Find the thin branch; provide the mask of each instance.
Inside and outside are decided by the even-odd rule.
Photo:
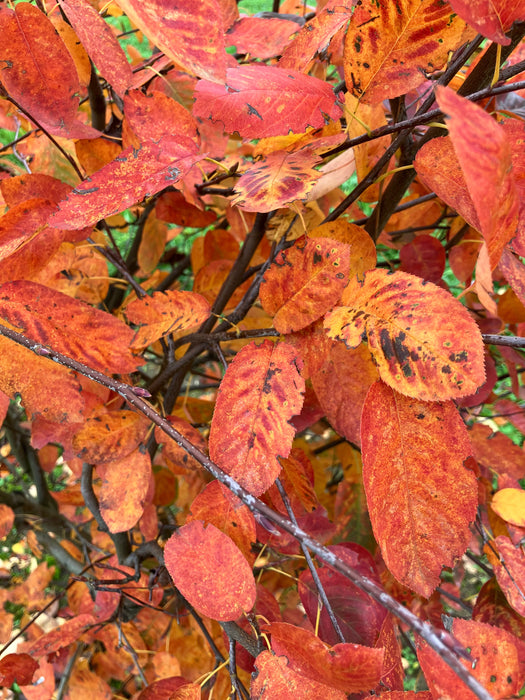
[[[0,326],[0,334],[42,356],[72,369],[118,393],[130,405],[142,413],[160,428],[190,455],[194,457],[208,472],[225,485],[253,511],[268,519],[307,547],[330,567],[350,580],[358,587],[386,608],[423,638],[441,657],[480,700],[493,700],[493,698],[460,661],[458,657],[465,653],[461,646],[452,636],[423,621],[399,602],[386,593],[382,587],[367,577],[358,573],[337,557],[334,553],[292,522],[275,512],[259,499],[253,496],[182,435],[148,403],[138,396],[135,388],[113,379],[37,342],[31,340],[11,329]]]
[[[498,335],[486,334],[482,334],[483,341],[487,344],[496,345],[507,346],[517,348],[525,348],[525,337],[513,336]]]

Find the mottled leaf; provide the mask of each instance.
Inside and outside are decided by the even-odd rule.
[[[141,362],[136,360],[130,352],[129,345],[133,336],[133,331],[117,318],[107,313],[57,291],[33,282],[21,280],[6,283],[0,287],[0,317],[12,324],[30,339],[46,345],[104,373],[125,373],[134,371]]]
[[[350,247],[346,244],[337,242],[324,238],[316,238],[312,240],[303,237],[295,242],[292,247],[280,253],[265,274],[260,289],[260,298],[264,309],[270,314],[274,315],[274,326],[281,334],[300,330],[318,319],[338,302],[348,279],[350,252]]]
[[[158,91],[154,90],[146,95],[140,90],[129,90],[124,99],[124,112],[127,121],[141,143],[150,140],[155,142],[170,135],[177,134],[195,142],[196,147],[200,145],[200,140],[197,129],[197,122],[188,110],[172,98]]]
[[[346,36],[344,54],[344,73],[348,90],[356,97],[366,102],[379,103],[385,99],[399,96],[421,85],[425,79],[425,74],[441,69],[446,62],[448,54],[475,34],[472,30],[467,35],[465,22],[455,15],[448,4],[439,0],[398,0],[394,2],[377,2],[373,0],[364,0],[355,7]]]
[[[214,81],[224,82],[227,57],[225,50],[224,32],[227,27],[223,25],[225,18],[222,11],[222,3],[217,0],[203,0],[197,4],[192,0],[179,0],[175,3],[161,0],[116,0],[117,4],[127,15],[135,26],[145,33],[153,45],[155,45],[178,65],[183,67],[187,72]]]
[[[139,326],[131,343],[131,347],[136,348],[146,347],[155,341],[171,333],[187,330],[204,322],[210,314],[210,307],[206,299],[200,295],[192,292],[169,290],[165,292],[155,292],[152,296],[148,296],[132,301],[125,309],[126,316],[130,322]]]
[[[194,142],[188,139],[167,137],[158,143],[146,142],[135,148],[131,146],[124,150],[110,163],[79,184],[61,204],[59,210],[49,221],[50,225],[63,229],[77,229],[94,224],[102,218],[118,213],[169,186],[173,185],[197,162],[203,158],[203,154],[197,154]]]
[[[269,18],[268,17],[241,17],[228,31],[225,38],[227,43],[236,47],[237,53],[244,53],[256,58],[264,60],[281,55],[286,46],[292,41],[293,37],[299,30],[299,25],[295,22],[288,19],[276,17]]]
[[[370,388],[363,409],[361,427],[364,484],[372,527],[387,567],[400,582],[425,597],[429,597],[438,584],[442,567],[452,565],[455,559],[463,554],[471,538],[469,525],[475,518],[478,499],[476,477],[464,465],[464,460],[472,453],[468,433],[459,413],[453,403],[427,403],[399,395],[380,381]]]
[[[293,348],[286,343],[274,344],[267,340],[258,346],[252,343],[244,347],[229,366],[221,384],[214,412],[209,438],[210,456],[219,466],[254,495],[258,496],[268,489],[282,470],[277,456],[287,457],[291,449],[294,431],[289,422],[292,417],[300,413],[303,401],[304,383],[297,368],[300,363]]]
[[[205,527],[201,521],[192,521],[177,530],[166,543],[164,550],[165,565],[177,588],[199,614],[221,621],[231,621],[250,611],[256,600],[256,587],[251,568],[239,549],[228,536],[212,525]]]
[[[73,437],[73,445],[78,455],[83,461],[100,464],[124,458],[139,446],[144,438],[149,426],[148,420],[141,414],[126,410],[119,410],[109,411],[104,407],[94,411],[86,421],[84,427]]]
[[[222,85],[204,80],[198,83],[195,91],[196,99],[193,111],[194,116],[218,122],[227,133],[238,132],[243,138],[259,138],[287,134],[291,131],[298,133],[306,131],[308,127],[318,128],[342,116],[342,111],[336,101],[331,85],[321,80],[295,71],[262,64],[254,64],[228,68],[226,84]]]
[[[134,527],[143,513],[151,475],[151,460],[146,448],[142,445],[120,459],[113,459],[97,466],[97,474],[101,479],[101,487],[98,497],[101,514],[111,533],[125,532]]]
[[[133,73],[125,54],[113,32],[110,26],[87,0],[58,0],[61,7],[90,57],[100,73],[108,82],[120,97],[123,97],[127,89],[133,84]]]
[[[525,617],[525,555],[522,544],[515,546],[508,537],[501,535],[495,538],[495,545],[500,559],[495,563],[494,570],[497,580],[510,606],[523,617]]]
[[[478,327],[465,308],[447,292],[432,284],[403,272],[389,274],[386,270],[376,269],[365,273],[364,279],[354,278],[345,289],[342,298],[342,306],[329,313],[325,319],[325,327],[330,337],[344,341],[348,348],[356,347],[366,338],[382,380],[401,393],[424,400],[443,400],[473,394],[485,380],[484,347]]]
[[[235,188],[236,196],[230,203],[248,211],[267,212],[281,208],[298,200],[305,201],[309,192],[322,174],[313,167],[321,162],[321,158],[308,150],[303,150],[290,153],[286,151],[278,151],[268,155],[255,163],[247,169],[236,183]]]
[[[54,629],[38,638],[31,644],[28,651],[33,658],[38,658],[42,656],[52,654],[77,642],[83,632],[96,623],[96,619],[91,614],[81,614],[69,620],[59,627]]]
[[[465,178],[467,187],[478,216],[481,232],[487,245],[490,262],[493,269],[498,262],[505,246],[517,233],[519,202],[512,166],[511,148],[504,130],[495,120],[480,107],[453,92],[450,88],[440,87],[436,92],[438,104],[447,116],[446,120],[453,146]]]
[[[14,653],[5,655],[0,661],[0,685],[7,689],[16,682],[20,685],[31,684],[34,673],[38,667],[37,661],[29,655],[25,653],[18,654]]]

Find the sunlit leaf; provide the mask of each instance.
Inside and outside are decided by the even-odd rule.
[[[520,527],[525,527],[525,490],[514,488],[505,488],[496,492],[491,502],[492,509],[504,520]]]
[[[3,657],[0,661],[0,685],[7,688],[12,686],[15,681],[20,685],[31,684],[34,673],[38,667],[37,661],[30,655],[23,653],[20,654],[12,653]]]
[[[325,327],[330,337],[344,341],[348,348],[356,347],[366,338],[382,380],[401,393],[424,400],[443,400],[473,394],[485,379],[483,342],[477,326],[464,307],[453,297],[439,287],[403,272],[390,273],[377,268],[364,274],[364,280],[355,277],[345,289],[340,306],[325,317]]]
[[[201,521],[192,521],[177,530],[166,543],[164,551],[165,565],[179,591],[199,613],[216,620],[224,621],[233,620],[250,611],[255,601],[256,593],[255,583],[250,566],[238,548],[229,537],[211,524],[205,527]]]
[[[511,27],[514,21],[525,19],[525,3],[521,0],[512,1],[506,0],[450,0],[450,4],[455,12],[473,27],[481,34],[493,41],[505,45],[509,45],[511,40],[505,35]]]
[[[196,97],[193,114],[198,117],[218,122],[227,133],[237,132],[244,138],[259,138],[287,134],[290,130],[297,133],[304,132],[309,127],[318,128],[326,124],[331,119],[337,119],[343,114],[329,84],[316,78],[295,71],[262,64],[254,64],[228,68],[226,84],[222,85],[204,80],[198,83],[195,91]]]
[[[258,346],[252,343],[242,349],[230,365],[222,381],[216,404],[209,438],[210,456],[223,469],[254,495],[260,495],[274,482],[282,469],[277,456],[288,457],[295,431],[288,421],[300,412],[303,402],[304,382],[299,373],[298,367],[300,363],[293,348],[285,343],[272,344],[269,340]]]
[[[380,381],[371,387],[364,404],[361,425],[363,465],[363,479],[372,526],[387,567],[399,581],[427,598],[438,585],[442,567],[452,565],[455,559],[463,554],[470,540],[469,524],[475,519],[477,504],[477,486],[474,474],[464,467],[464,461],[471,453],[470,441],[460,414],[452,402],[438,404],[419,401],[398,394]]]
[[[299,330],[314,322],[335,305],[340,298],[348,279],[350,249],[348,245],[323,238],[316,238],[312,240],[302,237],[290,248],[278,255],[265,275],[260,290],[261,302],[265,311],[274,315],[274,326],[281,334]]]

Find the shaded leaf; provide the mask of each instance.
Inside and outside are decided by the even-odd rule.
[[[15,518],[15,514],[13,510],[8,506],[0,503],[0,539],[4,539],[8,535],[12,528],[14,523]]]
[[[256,586],[250,566],[238,548],[229,537],[212,525],[205,527],[201,521],[192,521],[177,530],[166,543],[164,550],[165,565],[179,591],[200,614],[221,621],[234,620],[252,609],[256,597]]]
[[[346,700],[346,693],[314,680],[307,678],[293,670],[285,656],[278,656],[269,651],[265,651],[257,656],[255,663],[256,670],[252,675],[250,690],[250,696],[252,700],[309,700],[314,697],[326,700]]]
[[[78,641],[80,635],[97,621],[91,614],[81,614],[69,620],[59,627],[54,629],[40,637],[30,645],[28,651],[33,658],[37,658],[54,653]]]
[[[514,546],[509,538],[501,535],[495,538],[495,543],[500,560],[495,564],[494,569],[497,580],[507,600],[514,610],[519,613],[522,617],[525,617],[525,556],[522,545]]]
[[[382,380],[401,393],[424,400],[443,400],[472,394],[485,381],[484,348],[478,327],[465,308],[451,295],[437,286],[403,272],[388,273],[384,270],[376,269],[365,273],[363,281],[355,277],[344,290],[341,306],[325,316],[325,327],[330,337],[344,341],[348,348],[356,347],[366,338]]]
[[[432,236],[428,235],[422,235],[416,237],[413,241],[403,246],[400,251],[400,259],[401,265],[399,269],[404,272],[418,276],[434,284],[439,284],[445,269],[446,259],[446,253],[442,243]]]
[[[285,343],[274,344],[267,340],[258,346],[252,343],[244,347],[229,366],[221,383],[212,421],[209,440],[210,456],[219,466],[254,495],[259,496],[274,482],[282,469],[277,456],[287,457],[291,449],[294,431],[289,422],[292,416],[299,414],[303,403],[304,382],[298,371],[299,361],[293,348]]]
[[[109,532],[113,533],[124,532],[134,527],[143,513],[151,477],[151,459],[145,448],[141,445],[121,459],[104,460],[104,463],[97,466],[97,474],[101,479],[101,489],[98,495],[99,504],[102,517],[108,526]]]
[[[24,653],[19,654],[11,653],[3,657],[0,661],[0,685],[4,687],[11,687],[15,681],[20,685],[31,684],[34,673],[38,667],[38,664],[32,656]]]
[[[171,333],[187,330],[204,322],[210,314],[210,306],[206,299],[200,295],[192,292],[169,290],[165,292],[155,292],[151,297],[147,296],[140,299],[136,299],[126,306],[125,313],[130,322],[139,326],[131,343],[131,347],[136,348],[146,347],[155,341]]]
[[[164,457],[170,462],[179,467],[186,469],[202,469],[201,465],[180,446],[174,439],[170,437],[157,425],[155,428],[155,438],[158,443],[163,446],[162,451]],[[176,416],[167,416],[167,419],[178,432],[204,453],[207,453],[207,448],[206,441],[199,431],[186,421]]]
[[[226,84],[222,85],[203,80],[198,83],[195,90],[196,99],[193,111],[194,116],[222,123],[224,131],[229,133],[238,132],[243,138],[259,138],[286,134],[290,131],[303,132],[309,127],[318,128],[324,125],[331,119],[338,119],[343,114],[328,83],[290,69],[286,70],[262,64],[255,64],[228,68]]]
[[[309,192],[322,174],[313,167],[321,162],[321,158],[308,150],[295,151],[297,152],[278,151],[270,154],[255,163],[246,170],[235,185],[236,196],[231,201],[231,205],[236,205],[248,211],[267,212],[281,208],[298,200],[305,201]]]
[[[193,141],[197,148],[200,144],[200,138],[198,134],[196,121],[189,111],[175,100],[159,91],[154,90],[146,95],[139,89],[128,91],[124,98],[124,112],[127,121],[138,138],[140,142],[151,141],[157,142],[159,140],[175,133]]]
[[[474,457],[479,464],[502,475],[506,474],[516,479],[525,478],[525,452],[506,435],[500,432],[493,433],[489,426],[475,423],[469,429],[469,433]]]
[[[134,332],[117,318],[108,313],[97,309],[52,289],[33,282],[21,280],[3,284],[0,288],[0,317],[12,324],[30,339],[52,348],[105,373],[125,373],[134,371],[141,362],[133,358],[129,346]]]
[[[498,262],[505,246],[517,234],[518,212],[518,194],[512,170],[511,149],[504,130],[497,122],[480,107],[454,93],[450,88],[439,87],[436,91],[438,104],[447,116],[446,121],[454,149],[467,183],[467,187],[478,216],[481,232],[487,245],[491,267],[494,268]]]
[[[161,0],[116,0],[119,6],[136,26],[148,36],[149,40],[177,64],[192,74],[214,81],[224,82],[227,56],[225,49],[224,36],[225,26],[221,3],[217,0],[203,0],[197,4],[192,0],[178,0],[176,4],[171,3],[167,4]]]
[[[82,428],[73,438],[73,445],[77,454],[83,461],[100,464],[124,458],[137,448],[145,436],[150,422],[141,414],[126,410],[109,411],[105,406],[96,410],[89,417]]]
[[[474,520],[478,501],[476,479],[473,473],[465,468],[464,461],[472,453],[469,438],[460,414],[452,402],[439,404],[422,402],[398,394],[380,381],[371,386],[364,405],[361,424],[363,479],[372,527],[387,567],[399,581],[421,595],[428,598],[438,584],[442,567],[452,565],[455,559],[463,554],[470,540],[469,524]]]
[[[492,578],[483,584],[477,596],[471,619],[505,629],[521,639],[525,639],[525,618],[512,608],[509,604],[496,579]]]
[[[87,0],[59,0],[60,7],[64,12],[90,57],[100,73],[108,82],[119,96],[123,97],[127,89],[133,84],[133,73],[125,54],[113,32],[110,26]]]
[[[260,299],[265,311],[274,315],[274,326],[281,334],[299,330],[314,322],[335,305],[340,298],[348,279],[350,249],[348,245],[323,238],[316,238],[312,240],[303,237],[295,242],[292,247],[279,253],[265,275],[260,288]]]
[[[451,11],[450,5],[439,0],[401,0],[377,3],[373,0],[364,0],[355,7],[345,39],[344,58],[344,69],[346,84],[352,94],[366,102],[375,103],[401,95],[421,85],[425,79],[425,74],[441,69],[447,60],[448,52],[455,49],[475,33],[466,34],[466,24]]]
[[[250,16],[241,18],[226,32],[226,42],[236,47],[237,53],[246,53],[263,60],[279,56],[292,40],[294,35],[299,31],[299,26],[296,22],[283,18],[275,17],[271,18]]]
[[[102,218],[118,213],[169,186],[173,185],[197,162],[205,156],[196,152],[195,143],[188,139],[167,137],[158,143],[146,142],[135,148],[131,146],[124,150],[115,159],[78,185],[64,201],[60,203],[59,211],[49,219],[50,225],[63,229],[75,229],[94,224]]]
[[[156,214],[159,219],[171,223],[175,223],[185,227],[203,228],[208,226],[218,218],[212,210],[202,210],[186,201],[183,194],[177,191],[169,191],[160,195],[156,203]]]

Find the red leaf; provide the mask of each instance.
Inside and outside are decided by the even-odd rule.
[[[500,560],[494,567],[495,574],[499,584],[507,600],[514,610],[519,613],[522,617],[525,617],[525,555],[521,545],[515,547],[509,538],[501,535],[495,538],[495,543]]]
[[[199,325],[207,319],[210,313],[210,307],[206,299],[200,295],[190,292],[170,290],[166,292],[155,292],[151,297],[147,296],[140,299],[136,299],[126,306],[125,312],[130,322],[139,326],[131,343],[131,348],[144,348],[168,334],[186,330]]]
[[[497,122],[480,107],[457,95],[449,88],[439,87],[437,91],[437,100],[440,107],[448,116],[446,120],[455,152],[465,177],[468,189],[479,219],[481,232],[487,244],[491,266],[493,269],[498,262],[505,246],[517,234],[518,216],[518,194],[512,170],[511,149],[504,130]]]
[[[99,464],[123,459],[139,446],[147,431],[150,422],[142,415],[128,410],[121,410],[109,411],[106,407],[102,407],[91,414],[80,431],[73,437],[73,445],[78,455],[84,461]]]
[[[212,525],[205,527],[201,521],[193,521],[178,529],[166,543],[164,551],[165,565],[179,591],[200,614],[221,621],[231,621],[250,611],[254,604],[256,596],[255,582],[250,566],[238,548],[229,537]]]
[[[31,684],[34,673],[38,667],[38,663],[29,655],[24,653],[20,654],[13,653],[5,655],[0,661],[0,685],[8,688],[15,682],[19,685]]]
[[[285,343],[274,344],[267,340],[258,346],[252,343],[244,347],[229,366],[221,384],[214,412],[209,439],[210,457],[225,471],[254,495],[258,496],[268,489],[282,470],[277,456],[287,457],[290,452],[295,431],[289,422],[292,416],[299,414],[303,403],[304,382],[298,371],[298,359],[293,348]]]
[[[13,510],[8,506],[0,503],[0,539],[4,539],[8,535],[12,528],[14,523],[15,518],[15,514]]]
[[[479,33],[495,42],[504,45],[509,45],[512,41],[504,35],[511,27],[515,20],[525,20],[525,2],[520,0],[468,0],[450,0],[450,4],[455,12]]]
[[[20,280],[6,283],[0,287],[0,317],[12,324],[32,340],[52,348],[88,365],[92,368],[107,373],[125,373],[134,371],[141,362],[136,360],[130,352],[129,345],[134,332],[121,321],[110,314],[49,288],[33,282]]]
[[[363,479],[371,522],[385,562],[392,574],[402,583],[427,598],[438,585],[442,567],[452,565],[455,559],[463,554],[470,540],[469,524],[475,519],[478,497],[475,475],[464,467],[464,460],[472,453],[467,431],[458,411],[452,402],[439,404],[422,402],[400,395],[379,381],[370,388],[363,408],[361,431],[363,463]]]
[[[61,626],[52,630],[40,637],[30,645],[28,651],[33,658],[37,658],[57,652],[61,649],[67,647],[77,641],[84,631],[95,623],[96,619],[91,614],[81,614],[66,622]]]
[[[60,5],[90,57],[100,73],[108,82],[119,96],[123,97],[127,89],[133,84],[133,74],[124,52],[112,31],[110,26],[87,0],[59,0]]]
[[[309,239],[302,237],[295,242],[292,247],[278,255],[265,275],[260,288],[260,298],[264,309],[270,314],[274,314],[274,326],[281,334],[301,330],[318,319],[338,302],[347,283],[350,257],[350,247],[346,244],[322,238]]]
[[[76,229],[91,225],[103,218],[117,213],[175,183],[197,162],[205,155],[196,153],[196,147],[193,141],[179,137],[174,140],[168,137],[158,143],[150,142],[143,143],[137,148],[131,146],[121,152],[118,157],[78,185],[60,205],[59,211],[49,220],[50,225],[63,229]]]
[[[399,269],[410,274],[416,275],[428,281],[438,285],[441,280],[445,268],[446,260],[446,254],[442,243],[432,236],[428,235],[422,235],[416,237],[412,242],[403,246],[400,251],[400,257],[401,265]]]
[[[286,46],[292,41],[294,35],[300,30],[296,22],[284,18],[274,17],[276,18],[257,17],[253,16],[240,18],[226,33],[226,42],[236,47],[237,53],[247,53],[256,58],[264,60],[281,55]]]
[[[258,64],[228,68],[226,86],[202,80],[198,83],[195,91],[196,99],[193,111],[195,116],[221,123],[227,133],[238,132],[243,138],[258,138],[288,134],[290,130],[297,133],[305,132],[308,127],[317,128],[325,125],[329,119],[339,119],[343,113],[329,84],[316,78],[292,70]]]
[[[203,0],[197,4],[192,0],[177,0],[177,4],[171,3],[167,4],[162,0],[118,0],[117,3],[128,16],[134,25],[145,33],[153,45],[155,45],[178,65],[188,72],[207,79],[220,82],[224,81],[227,56],[225,51],[224,32],[229,26],[224,15],[221,2],[217,0]]]

